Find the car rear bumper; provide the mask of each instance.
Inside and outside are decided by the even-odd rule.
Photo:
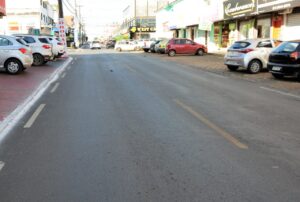
[[[300,64],[294,64],[296,65],[288,64],[282,64],[272,63],[268,63],[268,68],[269,72],[274,73],[272,74],[289,75],[294,75],[300,72]]]
[[[31,56],[27,56],[29,57],[25,57],[22,61],[23,66],[24,68],[28,68],[32,66],[33,61],[33,57]]]
[[[244,58],[236,57],[229,57],[225,56],[224,59],[224,64],[227,65],[233,66],[246,67]]]

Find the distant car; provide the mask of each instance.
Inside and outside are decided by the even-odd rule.
[[[110,40],[106,43],[106,47],[107,49],[111,48],[115,48],[116,41],[114,40]]]
[[[17,74],[21,72],[23,70],[31,66],[33,62],[32,50],[26,44],[26,42],[21,39],[12,36],[8,36],[0,35],[0,69],[4,69],[6,71],[10,74]]]
[[[65,52],[65,48],[63,44],[59,38],[57,37],[51,36],[49,36],[47,37],[50,42],[53,46],[53,53],[55,58],[60,58]]]
[[[166,39],[159,41],[159,43],[155,44],[155,45],[154,49],[156,53],[158,53],[165,54],[166,52],[166,48],[167,44],[169,41],[169,39]]]
[[[188,39],[182,38],[176,38],[169,40],[169,41],[166,48],[166,53],[170,56],[172,57],[176,55],[177,54],[190,54],[202,56],[205,54],[203,53],[207,53],[207,49],[205,45],[200,44]]]
[[[268,64],[268,68],[269,70],[275,78],[282,78],[285,76],[296,76],[300,81],[300,40],[296,40],[298,41],[293,41],[285,42],[283,43],[274,50],[271,53],[269,57]]]
[[[150,46],[150,52],[155,53],[155,45],[159,43],[161,40],[157,40],[153,42],[152,42]]]
[[[53,60],[54,56],[52,49],[53,46],[49,40],[45,36],[29,35],[17,34],[13,36],[21,37],[28,45],[29,45],[32,50],[33,54],[33,65],[35,66],[39,66],[45,64],[49,61]]]
[[[101,45],[99,41],[93,41],[91,44],[91,49],[101,49]]]
[[[136,41],[118,41],[116,44],[114,49],[120,52],[123,51],[134,51],[139,49],[139,47]]]
[[[155,42],[155,40],[154,39],[150,39],[148,40],[144,40],[144,44],[142,48],[144,52],[149,52],[150,48],[151,48],[151,44]]]
[[[232,71],[236,71],[239,67],[246,68],[248,72],[254,74],[260,72],[263,68],[267,68],[268,57],[271,52],[276,46],[281,41],[276,41],[269,39],[249,39],[247,40],[237,41],[228,49],[227,53],[224,58],[225,62],[224,62],[228,69]]]

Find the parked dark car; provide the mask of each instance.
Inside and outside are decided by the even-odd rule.
[[[183,38],[176,38],[169,40],[169,41],[166,48],[166,53],[170,56],[174,56],[177,54],[192,54],[202,56],[205,54],[203,53],[207,53],[207,48],[205,45],[199,44],[191,40]]]
[[[159,43],[160,43],[161,40],[156,40],[156,41],[151,43],[150,48],[150,52],[155,53],[155,45]]]
[[[106,48],[109,49],[110,48],[114,49],[115,47],[116,41],[114,40],[109,40],[106,44]]]
[[[270,54],[268,62],[268,68],[269,70],[275,78],[282,78],[285,76],[296,76],[300,79],[300,40],[295,40],[297,41],[293,41],[285,42],[283,43],[279,46]]]

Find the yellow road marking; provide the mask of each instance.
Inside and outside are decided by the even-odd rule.
[[[194,110],[189,106],[176,99],[173,101],[182,108],[189,112],[191,114],[196,118],[223,137],[228,141],[237,147],[241,149],[248,149],[248,147],[247,145],[242,143],[237,139],[223,129],[219,127],[209,120],[199,113]]]

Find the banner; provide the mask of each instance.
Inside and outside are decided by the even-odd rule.
[[[300,0],[258,0],[258,12],[261,13],[270,12],[280,10],[282,10],[298,6],[300,6]]]
[[[252,15],[257,14],[257,0],[228,0],[223,2],[224,6],[224,19],[230,19],[240,17],[248,16]]]
[[[67,46],[66,39],[65,27],[65,23],[64,18],[59,18],[59,36],[61,40],[65,47]]]

